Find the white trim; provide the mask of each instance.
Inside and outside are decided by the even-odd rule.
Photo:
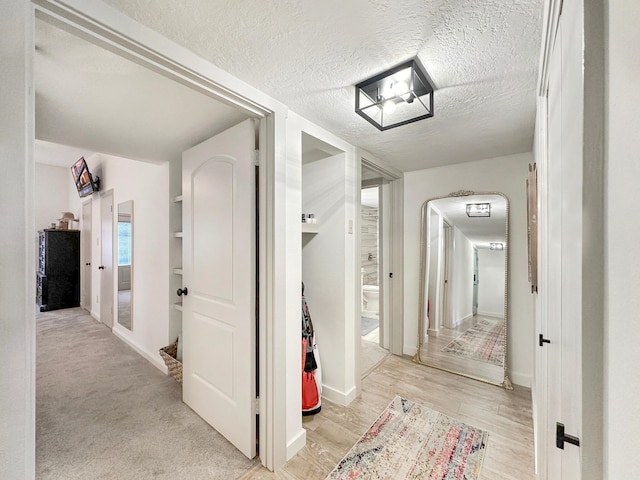
[[[297,435],[293,439],[288,442],[287,447],[287,454],[286,459],[287,461],[294,457],[306,444],[306,430],[303,428],[301,428]]]
[[[361,171],[363,166],[380,174],[383,179],[390,182],[390,189],[391,209],[389,217],[384,220],[391,223],[391,236],[387,250],[391,253],[388,262],[390,270],[394,278],[388,282],[390,287],[389,292],[381,291],[381,305],[384,305],[385,300],[389,302],[389,310],[391,317],[388,335],[389,343],[389,350],[392,354],[401,355],[406,352],[403,348],[404,324],[404,292],[403,288],[404,274],[404,263],[403,252],[404,238],[403,209],[404,187],[403,172],[377,158],[365,150],[358,148],[356,152],[359,164],[357,181],[359,186],[362,182]],[[358,234],[357,241],[357,261],[360,262],[360,231],[359,226],[361,198],[359,189],[357,204]],[[361,288],[360,281],[360,269],[357,268],[357,278],[358,292]],[[356,314],[356,322],[359,333],[360,323],[360,315]]]
[[[112,333],[121,340],[136,351],[138,353],[166,375],[168,375],[168,370],[158,352],[151,353],[142,346],[127,335],[130,332],[118,324],[114,324],[114,328],[112,329]]]
[[[525,374],[519,372],[509,371],[508,373],[512,383],[521,386],[528,388],[531,388],[532,379],[531,375]]]
[[[404,355],[412,357],[416,355],[417,353],[417,348],[415,344],[404,344],[403,348],[404,352]],[[428,332],[431,333],[437,333],[435,332]]]
[[[324,384],[322,388],[322,398],[341,406],[347,406],[358,396],[355,385],[346,392],[342,392],[329,386]]]
[[[538,84],[538,96],[546,96],[546,90],[548,83],[548,65],[555,42],[555,38],[558,27],[561,8],[563,0],[546,0],[545,2],[541,45],[537,86]]]
[[[401,355],[407,351],[403,349],[404,337],[404,181],[403,177],[391,182],[392,190],[392,214],[391,263],[393,270],[393,279],[391,287],[391,313],[392,317],[390,337],[390,353],[397,355]]]

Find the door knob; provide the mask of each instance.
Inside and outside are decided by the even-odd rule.
[[[179,288],[177,291],[177,295],[180,296],[187,296],[188,294],[188,290],[186,286],[183,290],[183,288]]]
[[[98,267],[98,269],[103,270],[106,268],[102,265]]]

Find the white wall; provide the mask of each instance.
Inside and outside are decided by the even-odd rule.
[[[70,199],[69,184],[73,184],[70,168],[66,168],[42,164],[35,164],[35,225],[36,231],[51,227],[51,223],[57,223],[57,219],[61,218],[62,212],[69,211]],[[79,223],[75,222],[69,226],[78,229]],[[76,159],[70,159],[70,166]],[[76,213],[76,218],[80,218]]]
[[[302,263],[301,215],[302,211],[302,132],[306,133],[345,152],[343,177],[344,221],[346,226],[351,219],[354,230],[358,226],[355,201],[360,187],[355,180],[357,175],[355,148],[334,135],[306,120],[293,112],[288,113],[286,134],[286,198],[287,225],[286,236],[286,275],[288,289],[286,307],[286,363],[287,367],[286,382],[286,427],[287,459],[291,458],[305,444],[306,434],[301,422],[300,323],[300,294]],[[321,359],[333,355],[341,355],[345,362],[341,367],[342,379],[339,383],[346,389],[338,393],[328,388],[323,391],[323,395],[332,395],[331,400],[346,404],[355,397],[356,387],[356,340],[359,346],[359,322],[356,323],[356,314],[360,308],[359,274],[360,270],[354,234],[344,234],[340,250],[344,252],[344,262],[341,266],[340,280],[344,286],[344,302],[339,316],[344,323],[334,335],[342,335],[344,348],[342,352],[318,333],[318,342]],[[316,317],[316,303],[309,298],[312,318]]]
[[[505,252],[483,248],[478,248],[478,275],[479,279],[478,290],[478,314],[499,317],[503,317],[504,313],[504,293],[505,279],[504,275],[505,261]]]
[[[305,295],[316,332],[322,364],[322,377],[325,396],[333,394],[344,398],[349,387],[344,376],[346,341],[344,333],[345,327],[345,296],[346,286],[343,272],[345,263],[344,239],[346,235],[345,189],[345,154],[330,157],[304,164],[302,168],[302,211],[315,213],[320,231],[317,235],[304,235],[302,253],[302,280],[305,284]]]
[[[464,320],[472,317],[473,293],[474,255],[472,242],[456,227],[452,226],[453,238],[453,249],[451,261],[451,277],[450,281],[451,289],[450,293],[451,299],[451,317],[446,325],[450,328],[457,326]]]
[[[0,30],[2,34],[0,45],[0,56],[2,63],[0,70],[0,130],[2,138],[0,142],[0,260],[0,322],[0,350],[3,356],[3,367],[0,374],[0,468],[3,478],[20,479],[34,478],[35,472],[35,257],[34,199],[33,126],[34,91],[31,65],[34,51],[32,5],[21,0],[3,0],[0,4]]]
[[[153,164],[102,154],[98,154],[85,158],[93,177],[100,176],[100,192],[92,194],[92,267],[92,292],[91,313],[96,319],[100,319],[100,308],[99,304],[101,273],[96,267],[101,264],[101,218],[100,201],[101,193],[113,189],[114,211],[121,202],[133,200],[133,256],[132,331],[122,327],[114,320],[113,332],[164,372],[165,366],[158,354],[158,349],[170,343],[169,332],[169,310],[171,301],[168,296],[170,271],[169,258],[169,164]],[[80,219],[82,202],[87,199],[80,199],[76,190],[69,208]],[[114,310],[117,311],[117,269],[114,268]],[[69,175],[69,184],[73,183]]]
[[[526,207],[526,194],[525,183],[529,163],[533,161],[532,152],[455,165],[404,173],[405,190],[404,203],[404,286],[405,290],[404,305],[404,354],[415,355],[418,312],[418,299],[420,244],[420,208],[426,200],[463,189],[485,192],[499,192],[505,194],[509,200],[510,211],[509,216],[509,249],[508,366],[511,380],[518,385],[530,386],[533,364],[533,303],[528,281]]]
[[[637,83],[640,78],[640,64],[637,60],[637,47],[640,42],[640,30],[637,23],[640,18],[640,1],[609,1],[604,3],[608,13],[605,29],[606,61],[606,79],[605,94],[608,98],[606,109],[605,158],[605,233],[605,399],[605,478],[611,480],[637,477],[640,470],[640,457],[637,453],[638,437],[640,430],[640,350],[640,331],[637,320],[640,309],[640,249],[640,228],[635,200],[640,182],[640,118],[637,113],[640,108],[640,92]]]

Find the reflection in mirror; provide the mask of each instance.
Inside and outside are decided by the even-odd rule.
[[[117,243],[118,275],[118,323],[132,331],[132,280],[133,250],[132,246],[133,234],[133,200],[118,204]]]
[[[507,373],[507,263],[508,241],[508,201],[504,195],[496,193],[477,193],[463,191],[425,202],[422,209],[420,297],[417,362],[512,389]]]

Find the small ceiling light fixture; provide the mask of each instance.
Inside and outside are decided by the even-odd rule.
[[[466,204],[466,213],[468,217],[491,217],[491,203],[477,203],[475,204]]]
[[[493,243],[494,242],[490,243],[490,250],[500,250],[500,251],[504,250],[504,244],[502,243],[497,243],[499,242]]]
[[[375,76],[356,85],[355,111],[378,129],[382,131],[431,117],[433,116],[433,93],[434,89],[427,76],[415,58]]]

